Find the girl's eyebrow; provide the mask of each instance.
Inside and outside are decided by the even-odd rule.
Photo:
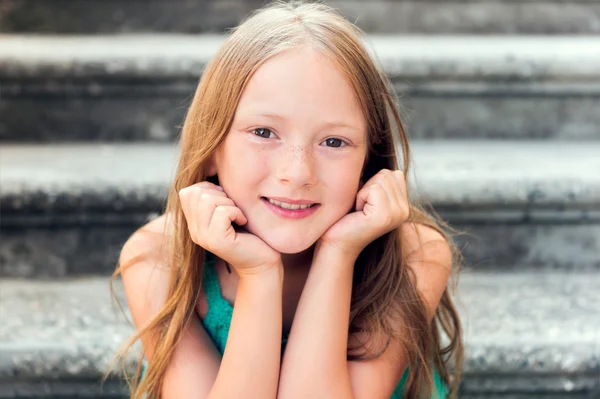
[[[355,130],[359,130],[358,128],[342,121],[327,121],[320,125],[323,129],[327,128],[340,127]],[[250,117],[255,117],[257,116],[270,118],[278,120],[285,121],[286,119],[284,116],[268,112],[260,112],[260,113],[244,115]]]

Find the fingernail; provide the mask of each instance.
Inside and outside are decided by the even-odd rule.
[[[215,187],[221,191],[224,191],[222,187],[218,185]]]

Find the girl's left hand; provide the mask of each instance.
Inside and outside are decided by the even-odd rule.
[[[401,225],[409,217],[409,205],[405,177],[402,170],[396,170],[382,169],[375,175],[358,191],[356,199],[356,211],[346,215],[328,229],[321,237],[318,243],[320,247],[326,246],[333,247],[343,253],[352,255],[357,257],[364,248],[377,238]]]

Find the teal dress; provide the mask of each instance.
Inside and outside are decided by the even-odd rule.
[[[222,297],[219,283],[214,266],[215,262],[213,256],[208,256],[204,266],[203,280],[203,284],[208,304],[208,311],[202,323],[209,336],[221,355],[223,355],[226,344],[233,312],[233,307]],[[434,369],[434,374],[435,390],[431,397],[442,399],[446,398],[448,390],[438,373]],[[408,377],[408,368],[395,390],[390,399],[401,399],[403,394],[404,386]],[[282,356],[287,342],[287,337],[282,340],[281,350]],[[144,377],[146,369],[146,362],[144,362],[141,378]],[[435,391],[440,395],[436,397]]]

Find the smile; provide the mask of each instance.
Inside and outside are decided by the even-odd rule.
[[[261,200],[272,212],[278,216],[290,219],[299,219],[307,217],[313,214],[320,206],[320,204],[291,204],[273,200],[262,196]]]
[[[293,204],[277,201],[272,199],[268,199],[268,201],[272,204],[273,204],[282,208],[293,210],[302,209],[306,209],[311,207],[316,204]]]

